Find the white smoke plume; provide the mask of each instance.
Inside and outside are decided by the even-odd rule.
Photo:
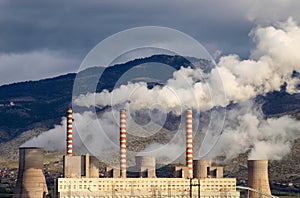
[[[260,112],[256,111],[252,103],[247,102],[247,103],[242,104],[235,108],[228,111],[227,124],[225,125],[217,143],[212,150],[209,150],[210,144],[216,140],[216,137],[209,134],[206,140],[202,145],[199,156],[201,156],[208,152],[208,155],[204,158],[212,159],[218,156],[225,156],[225,161],[232,159],[243,153],[248,153],[249,159],[264,159],[279,160],[290,152],[294,140],[300,138],[300,122],[288,116],[284,116],[277,118],[272,118],[264,119]]]
[[[262,95],[271,91],[279,90],[281,85],[286,81],[288,93],[296,93],[300,92],[295,88],[299,83],[299,79],[292,78],[292,71],[300,71],[300,28],[291,17],[286,22],[266,27],[258,27],[252,30],[250,34],[256,44],[256,48],[252,52],[249,60],[241,60],[238,55],[229,55],[221,57],[216,68],[212,69],[210,73],[206,74],[201,71],[195,71],[190,68],[182,68],[174,73],[172,78],[168,80],[164,86],[156,86],[151,89],[147,89],[147,84],[142,82],[123,85],[110,92],[105,90],[100,93],[92,93],[80,96],[73,102],[77,105],[83,107],[126,105],[132,110],[157,108],[158,103],[163,112],[173,112],[179,114],[182,109],[191,108],[201,111],[209,110],[217,106],[225,107],[231,103],[242,103],[250,101],[258,95]],[[241,108],[228,111],[223,132],[213,151],[208,153],[211,158],[224,154],[227,160],[236,157],[238,154],[248,152],[250,159],[280,159],[289,152],[294,139],[298,137],[299,131],[299,122],[287,116],[265,119],[257,112],[252,110],[246,112]],[[99,125],[88,111],[81,115],[75,115],[76,123],[80,123],[79,129],[87,132],[83,141],[101,141],[95,144],[97,153],[103,153],[107,148],[109,140],[102,137],[103,133],[98,131]],[[104,131],[112,131],[111,136],[117,140],[116,127],[111,116],[103,116],[101,125]],[[46,137],[54,140],[56,136],[55,129],[28,143],[38,142]],[[213,134],[207,134],[207,138],[200,153],[205,151],[206,146],[212,140],[219,137],[209,137]],[[222,79],[224,87],[220,86],[219,75]],[[60,133],[64,135],[65,127],[63,126]],[[48,140],[43,140],[46,145]]]
[[[36,137],[34,137],[28,141],[24,143],[21,147],[29,147],[33,146],[37,147],[41,147],[48,151],[61,151],[65,149],[66,147],[66,137],[64,132],[62,132],[66,130],[66,119],[67,118],[63,117],[61,123],[61,125],[55,125],[53,129],[48,130],[48,131],[43,133]]]
[[[165,86],[161,87],[157,86],[152,89],[148,89],[146,83],[131,83],[119,87],[110,92],[105,90],[100,93],[92,93],[81,96],[74,101],[76,105],[89,107],[94,105],[99,106],[103,106],[130,103],[130,107],[134,109],[151,108],[152,104],[160,104],[168,111],[178,112],[177,110],[181,108],[191,108],[200,109],[204,111],[216,106],[225,106],[232,102],[246,101],[260,94],[264,94],[274,90],[279,90],[281,85],[285,82],[287,83],[287,91],[291,93],[299,92],[295,87],[299,83],[299,79],[292,79],[292,71],[300,71],[300,58],[298,54],[300,50],[300,28],[292,19],[288,19],[285,23],[278,24],[278,27],[258,27],[252,30],[250,34],[257,45],[253,51],[249,60],[240,60],[239,55],[230,55],[221,57],[219,62],[215,68],[207,75],[189,68],[182,68],[178,71],[174,72],[173,78],[168,80]],[[220,84],[219,75],[222,79],[224,88]],[[224,91],[226,95],[226,99],[224,99]]]
[[[85,154],[83,153],[89,152],[96,156],[104,156],[106,152],[113,152],[118,153],[118,139],[117,139],[119,131],[118,130],[118,123],[112,122],[113,118],[111,113],[104,113],[101,118],[102,119],[97,119],[92,112],[85,112],[81,114],[77,113],[73,114],[74,121],[73,128],[73,139],[74,151],[80,154]],[[62,120],[61,125],[57,125],[52,129],[28,141],[21,146],[35,146],[42,147],[46,150],[51,151],[66,151],[66,120],[65,116]]]
[[[185,149],[182,145],[185,145],[184,139],[185,138],[181,138],[180,140],[175,143],[171,143],[164,145],[158,143],[154,143],[150,144],[141,152],[136,155],[147,156],[155,156],[157,163],[163,164],[167,164],[171,163],[176,159],[177,159],[184,153]],[[181,160],[180,162],[184,164],[185,161],[182,161],[182,159],[179,160]]]
[[[152,89],[148,89],[146,83],[142,82],[134,83],[130,83],[127,85],[122,85],[111,92],[105,90],[100,93],[91,93],[86,95],[82,95],[74,101],[75,105],[90,107],[95,104],[98,106],[114,106],[119,104],[130,105],[130,109],[135,110],[152,108],[158,108],[155,104],[159,104],[161,110],[167,112],[173,111],[175,113],[181,113],[181,108],[190,108],[207,110],[214,106],[211,101],[210,94],[207,85],[204,83],[194,83],[194,81],[198,81],[203,78],[200,72],[196,72],[190,68],[182,68],[178,71],[174,71],[173,78],[167,81],[166,85],[162,87],[156,86]]]

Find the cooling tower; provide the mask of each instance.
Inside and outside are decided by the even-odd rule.
[[[193,162],[194,178],[207,178],[209,176],[211,164],[211,160],[194,160]]]
[[[126,178],[126,112],[125,110],[121,110],[120,113],[120,174],[122,178]]]
[[[248,185],[249,187],[268,194],[271,194],[269,183],[268,174],[268,161],[266,160],[248,160]],[[253,198],[260,198],[264,197],[264,196],[254,192],[250,192],[250,197]]]
[[[136,161],[136,166],[138,170],[139,174],[139,177],[148,178],[155,178],[156,176],[156,166],[155,157],[153,156],[137,156],[135,157]]]
[[[188,170],[188,178],[192,178],[193,176],[193,144],[192,135],[193,137],[192,130],[192,110],[187,110],[186,115],[186,163]]]
[[[31,147],[26,148],[19,148],[19,170],[18,174],[17,183],[14,192],[14,198],[41,198],[48,194],[48,189],[47,189],[45,177],[43,173],[43,162],[44,158],[42,149]]]

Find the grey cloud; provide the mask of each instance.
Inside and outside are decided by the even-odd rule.
[[[2,19],[0,23],[2,30],[0,34],[1,43],[0,52],[15,52],[49,48],[54,50],[58,49],[62,49],[68,52],[83,56],[97,43],[112,34],[125,29],[138,26],[151,25],[165,26],[177,29],[196,37],[196,39],[208,44],[214,42],[223,41],[225,35],[229,35],[225,38],[225,42],[232,43],[238,38],[241,41],[245,40],[244,44],[247,44],[247,35],[242,35],[238,29],[244,29],[244,24],[246,21],[246,17],[242,15],[241,8],[237,9],[229,3],[228,4],[210,1],[188,1],[183,3],[180,1],[145,1],[141,2],[133,0],[127,1],[113,1],[109,2],[91,1],[50,1],[43,2],[35,1],[4,1],[7,3],[2,3],[0,15]],[[223,48],[220,44],[219,48]]]
[[[1,0],[0,5],[0,54],[27,54],[38,51],[59,51],[66,59],[72,57],[78,61],[72,65],[65,68],[62,72],[66,73],[77,69],[84,56],[98,43],[110,35],[129,28],[153,25],[174,28],[190,35],[200,42],[213,54],[217,49],[225,54],[234,53],[238,54],[243,58],[247,58],[251,49],[251,43],[248,36],[249,31],[258,23],[272,23],[276,20],[284,20],[291,15],[295,20],[300,20],[299,5],[296,0],[290,0],[283,4],[280,0],[272,1],[242,1],[226,0],[222,1],[214,0],[191,0],[182,2],[181,0],[168,1],[154,0],[150,1],[126,0],[99,1],[95,0],[84,1],[80,0],[75,1],[67,0],[62,1],[56,0],[46,1],[30,0],[26,1],[18,0]],[[50,75],[53,68],[49,66],[48,70]],[[13,67],[2,64],[1,67]]]
[[[38,80],[42,78],[45,78],[57,76],[68,71],[74,71],[73,66],[77,64],[78,60],[71,57],[66,57],[57,52],[44,50],[42,51],[33,51],[28,53],[14,54],[0,54],[0,74],[1,76],[0,81],[0,85],[7,84],[14,82],[24,81],[31,80]]]

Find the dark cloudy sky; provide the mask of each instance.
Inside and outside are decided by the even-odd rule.
[[[253,45],[251,39],[248,35],[250,31],[258,25],[269,25],[280,21],[284,21],[291,16],[296,22],[300,23],[300,2],[296,0],[257,0],[247,1],[225,0],[198,0],[193,1],[171,0],[166,1],[160,0],[143,1],[139,0],[114,0],[106,1],[94,0],[70,1],[52,0],[46,1],[34,0],[0,0],[0,85],[14,82],[39,79],[76,71],[85,55],[98,43],[110,35],[126,29],[141,26],[165,26],[179,30],[195,38],[206,47],[212,55],[218,50],[224,55],[234,53],[243,58],[247,58]]]

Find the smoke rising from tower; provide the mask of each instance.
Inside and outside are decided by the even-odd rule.
[[[225,154],[226,159],[231,159],[242,153],[248,152],[251,159],[257,158],[268,159],[280,159],[289,152],[292,143],[299,131],[299,126],[298,122],[287,116],[266,119],[253,107],[252,102],[257,95],[263,95],[271,91],[280,90],[280,85],[287,82],[287,93],[298,93],[297,85],[299,84],[299,79],[292,76],[293,71],[300,71],[300,60],[298,54],[300,50],[300,28],[293,19],[289,19],[285,22],[266,27],[258,27],[252,30],[250,34],[256,44],[252,52],[249,60],[241,60],[238,55],[229,55],[221,57],[216,67],[208,73],[196,72],[191,68],[183,68],[173,73],[173,77],[167,81],[164,86],[155,86],[149,90],[145,82],[130,83],[121,86],[110,92],[105,90],[100,93],[93,93],[82,95],[75,99],[74,104],[91,108],[94,104],[98,107],[113,106],[130,107],[130,111],[155,108],[154,104],[160,104],[164,113],[172,112],[178,115],[182,115],[182,109],[192,108],[203,113],[214,108],[225,107],[229,104],[233,104],[237,106],[227,111],[227,116],[222,134],[207,134],[199,155],[206,152],[205,148],[216,138],[220,138],[213,151],[207,151],[209,156],[214,157]],[[100,121],[87,111],[82,114],[74,115],[76,122],[80,123],[88,121],[91,125],[85,127],[92,130],[83,136],[83,142],[91,142],[102,134],[94,131],[101,131],[96,123],[100,122],[103,129],[108,130],[113,128],[112,139],[117,139],[118,135],[115,131],[116,126],[111,120],[116,120],[111,113],[104,113]],[[211,121],[223,124],[222,120],[216,115]],[[42,135],[30,143],[42,141],[46,135]],[[221,76],[223,84],[221,88],[217,76]],[[184,147],[184,142],[174,147]],[[84,128],[78,123],[78,131]],[[225,91],[226,97],[224,100],[223,91]],[[104,145],[109,144],[103,140]],[[201,130],[205,134],[205,129]],[[52,133],[46,138],[51,142],[48,138]]]

